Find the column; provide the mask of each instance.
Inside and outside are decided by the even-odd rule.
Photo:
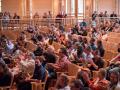
[[[30,16],[30,7],[29,0],[26,0],[26,16]]]
[[[34,0],[30,0],[29,5],[30,3],[30,19],[32,19],[32,1]]]
[[[75,0],[75,18],[78,18],[78,0]]]
[[[120,5],[119,7],[120,3],[120,0],[116,0],[116,4],[115,2],[116,6],[115,4],[116,8],[116,12],[118,15],[119,17],[120,15]]]

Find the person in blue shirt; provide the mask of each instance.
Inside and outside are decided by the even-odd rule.
[[[83,20],[80,24],[81,28],[87,27],[87,24],[84,18]]]
[[[35,63],[35,68],[34,73],[32,78],[35,79],[43,81],[45,80],[45,67],[42,66],[42,62],[39,60],[43,60],[43,58],[42,57],[38,57],[35,61],[36,65]]]

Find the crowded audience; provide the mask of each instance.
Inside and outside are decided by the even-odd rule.
[[[114,32],[119,33],[120,31],[119,22],[118,24],[117,16],[114,12],[110,15],[111,19],[110,20],[106,20],[102,18],[101,17],[108,17],[109,16],[106,10],[104,14],[102,11],[99,15],[95,11],[92,15],[91,25],[89,25],[86,19],[83,19],[83,21],[78,23],[67,30],[66,29],[64,25],[62,24],[61,19],[62,18],[66,17],[67,15],[62,16],[61,13],[56,16],[56,21],[59,25],[57,26],[53,24],[49,24],[48,28],[48,32],[41,32],[43,28],[44,27],[38,28],[36,28],[37,26],[30,24],[28,26],[25,30],[20,32],[15,41],[12,40],[7,36],[3,34],[0,35],[0,87],[3,86],[10,86],[10,85],[15,83],[17,90],[32,90],[33,86],[33,83],[44,83],[45,81],[45,85],[42,84],[42,87],[46,90],[120,90],[120,54],[120,42],[118,45],[118,55],[110,60],[109,59],[109,63],[106,67],[106,61],[104,57],[105,55],[106,50],[104,47],[103,41],[103,37],[111,32]],[[69,67],[72,63],[80,67],[78,71],[76,76],[74,76],[74,80],[70,80],[69,71]],[[4,25],[8,24],[9,23],[8,19],[12,18],[11,17],[9,13],[4,13],[2,17],[4,19],[3,21]],[[52,15],[50,11],[48,13],[44,13],[43,17],[41,18],[45,19],[48,18],[52,18]],[[15,13],[13,18],[16,19],[20,19],[20,17]],[[34,18],[38,18],[40,17],[38,13],[35,13]],[[100,23],[98,25],[96,18],[100,17]],[[27,48],[30,44],[34,45],[33,47]],[[94,73],[97,72],[97,74],[95,78]],[[28,39],[27,34],[31,35]],[[36,48],[32,51],[31,48]],[[117,18],[112,18],[112,17],[116,17]],[[18,20],[17,23],[19,22]]]

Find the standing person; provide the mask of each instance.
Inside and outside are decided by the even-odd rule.
[[[109,15],[108,16],[107,11],[104,12],[104,17],[108,17]]]
[[[110,16],[112,20],[116,20],[117,14],[115,14],[114,10],[113,12]]]
[[[56,23],[60,24],[62,21],[63,16],[62,13],[58,13],[60,14],[57,14],[56,19]]]
[[[114,11],[110,16],[111,17],[117,17],[117,13],[116,15]]]
[[[2,19],[3,29],[7,29],[7,25],[8,27],[10,17],[8,13],[6,12],[5,12],[2,18],[3,20]]]
[[[17,13],[14,13],[13,19],[15,19],[15,24],[18,24],[19,22],[20,16],[17,15]]]
[[[97,12],[95,10],[94,13],[92,15],[92,20],[95,20],[97,16]]]
[[[50,11],[48,11],[48,17],[47,15],[48,19],[48,26],[52,25],[51,24],[52,19],[52,15]]]

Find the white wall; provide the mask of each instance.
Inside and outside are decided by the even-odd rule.
[[[2,11],[5,12],[6,12],[6,11],[11,13],[12,15],[16,12],[17,13],[21,16],[22,15],[22,11],[21,6],[22,5],[21,0],[2,0]]]
[[[21,16],[26,15],[24,10],[22,10],[26,8],[22,6],[26,4],[24,4],[25,2],[25,0],[3,0],[2,3],[2,11],[5,12],[5,11],[9,12],[13,14],[16,12],[17,13]],[[52,1],[54,0],[31,0],[32,2],[32,13],[34,16],[35,12],[37,12],[41,15],[43,15],[44,12],[52,11],[53,7],[52,6],[53,2]]]
[[[52,11],[52,0],[32,0],[32,11],[33,15],[37,12],[40,14],[38,15],[43,15],[44,12]]]
[[[108,11],[109,14],[113,12],[114,11],[116,11],[116,0],[98,0],[98,12],[99,12],[103,11],[101,12]]]

